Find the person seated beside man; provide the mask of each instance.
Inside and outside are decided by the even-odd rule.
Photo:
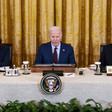
[[[101,53],[100,59],[101,65],[101,67],[106,67],[107,65],[111,65],[112,67],[112,44],[107,44],[109,45],[105,45],[102,52]]]
[[[68,44],[66,44],[62,42],[61,43],[62,37],[62,29],[61,31],[60,27],[54,26],[53,28],[52,26],[49,30],[49,36],[50,42],[43,44],[39,47],[36,59],[34,63],[35,64],[54,64],[52,63],[59,64],[75,64],[75,68],[77,66],[74,55],[74,51],[72,46]]]
[[[0,36],[0,67],[7,66],[9,66],[9,47],[4,45],[2,45],[2,40]]]

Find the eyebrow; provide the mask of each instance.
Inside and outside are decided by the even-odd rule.
[[[61,37],[59,36],[50,36],[53,37]]]

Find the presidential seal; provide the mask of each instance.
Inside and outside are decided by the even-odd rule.
[[[60,90],[62,86],[62,84],[61,80],[56,74],[52,73],[49,73],[45,75],[44,76],[41,80],[40,85],[41,85],[41,89],[46,93],[51,95],[54,94],[58,93]]]

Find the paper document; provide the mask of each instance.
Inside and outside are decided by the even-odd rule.
[[[0,72],[5,72],[6,69],[9,69],[9,66],[3,66],[5,67],[0,67]]]

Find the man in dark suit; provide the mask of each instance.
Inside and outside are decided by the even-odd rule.
[[[5,66],[9,66],[9,47],[4,45],[2,45],[2,40],[0,36],[0,67]]]
[[[51,41],[47,43],[43,44],[39,47],[37,56],[34,64],[54,64],[52,63],[59,64],[75,64],[75,66],[77,66],[74,55],[74,51],[72,46],[64,43],[62,41],[61,43],[62,37],[62,32],[60,28],[60,27],[55,26],[51,28],[50,27],[49,33],[49,37]],[[56,52],[57,56],[54,56],[55,52],[55,48],[56,50]],[[54,57],[58,58],[57,59],[57,60],[56,62]]]
[[[109,44],[105,46],[104,47],[100,57],[101,66],[104,67],[108,65],[112,65],[112,44]]]

